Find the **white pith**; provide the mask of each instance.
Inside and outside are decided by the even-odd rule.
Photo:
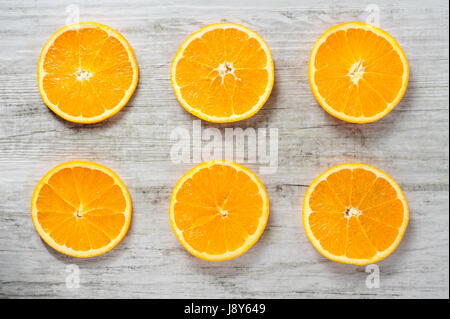
[[[356,85],[358,85],[360,79],[363,77],[364,71],[363,61],[359,61],[352,65],[349,71],[348,75],[353,83]]]
[[[89,71],[79,68],[75,74],[76,77],[78,81],[85,81],[90,79],[93,75],[93,73]]]
[[[220,208],[219,207],[219,211],[222,217],[226,217],[228,215],[228,211],[224,210]]]
[[[231,62],[223,62],[215,69],[218,73],[221,78],[221,82],[223,83],[224,81],[224,77],[228,74],[232,74],[237,80],[237,78],[234,72],[233,63]]]
[[[355,208],[351,207],[348,207],[344,214],[346,218],[357,217],[361,215],[362,213],[361,211]]]

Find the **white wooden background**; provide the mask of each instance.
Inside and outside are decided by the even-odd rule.
[[[241,0],[79,1],[2,1],[0,8],[0,297],[61,297],[65,298],[134,297],[274,297],[313,298],[324,297],[347,298],[449,297],[449,9],[447,1],[353,1]],[[243,256],[227,262],[212,263],[195,258],[185,251],[172,232],[168,217],[169,200],[174,183],[194,164],[175,164],[170,161],[170,133],[177,127],[191,128],[194,118],[180,107],[172,90],[169,75],[171,61],[182,41],[201,26],[220,21],[238,22],[256,31],[268,42],[274,58],[276,78],[273,93],[264,107],[253,118],[231,125],[201,124],[205,127],[217,127],[223,132],[225,127],[271,127],[279,129],[279,166],[276,174],[260,176],[267,189],[271,203],[269,222],[259,242]],[[392,255],[380,263],[381,288],[367,289],[365,268],[332,262],[321,256],[308,241],[300,221],[302,200],[306,189],[315,176],[335,164],[355,161],[371,164],[387,172],[399,182],[410,204],[411,221],[402,243]],[[78,5],[82,21],[95,21],[109,25],[122,33],[134,48],[140,68],[140,81],[133,98],[119,114],[105,122],[93,125],[77,125],[58,118],[42,102],[36,84],[36,67],[40,51],[47,39],[67,21],[67,5]],[[310,51],[316,39],[332,25],[352,20],[365,21],[367,4],[375,4],[379,10],[381,27],[393,35],[405,50],[411,69],[409,86],[404,98],[392,113],[376,123],[364,125],[354,125],[334,119],[317,104],[309,88],[307,70]],[[132,225],[128,234],[120,245],[105,255],[91,259],[75,259],[56,252],[41,241],[33,226],[30,215],[30,201],[34,187],[46,172],[59,163],[73,159],[93,160],[109,166],[124,180],[132,196],[134,207]],[[76,264],[80,270],[80,287],[72,289],[66,287],[66,265]],[[257,165],[247,165],[257,173]]]

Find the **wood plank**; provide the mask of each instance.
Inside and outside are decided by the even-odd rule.
[[[364,125],[352,125],[332,118],[319,107],[309,88],[307,70],[310,51],[316,39],[329,27],[337,23],[354,20],[364,21],[368,14],[360,1],[311,1],[229,0],[225,2],[207,0],[185,1],[151,1],[135,0],[121,3],[111,1],[83,2],[79,7],[82,21],[97,21],[114,27],[126,37],[134,48],[140,68],[139,86],[129,104],[117,115],[102,123],[91,125],[76,125],[58,118],[43,103],[36,85],[36,66],[40,51],[46,41],[67,19],[66,8],[73,2],[39,1],[1,1],[0,7],[0,149],[0,297],[62,297],[66,298],[131,297],[216,297],[371,298],[428,297],[449,298],[449,280],[449,133],[449,13],[447,1],[377,1],[381,27],[393,35],[405,50],[411,69],[409,86],[404,98],[391,114],[376,123]],[[274,57],[276,77],[274,90],[266,105],[253,118],[233,124],[211,124],[202,122],[203,128],[218,128],[223,135],[226,128],[278,128],[278,169],[275,174],[259,175],[267,188],[272,203],[268,226],[259,242],[246,254],[232,261],[217,263],[206,262],[189,255],[174,236],[167,218],[171,190],[177,181],[194,163],[178,164],[170,161],[170,150],[174,143],[169,137],[176,128],[185,128],[192,133],[193,117],[181,108],[171,88],[169,73],[171,61],[182,41],[202,26],[219,21],[239,22],[255,30],[267,41]],[[365,268],[340,264],[326,260],[311,245],[305,235],[300,220],[302,199],[307,187],[316,175],[335,164],[356,161],[373,165],[385,171],[397,180],[405,192],[411,208],[411,220],[404,239],[395,253],[380,263],[381,288],[367,289]],[[130,190],[134,205],[132,226],[124,241],[108,254],[93,259],[81,260],[59,254],[41,241],[32,224],[29,204],[34,187],[42,176],[56,164],[73,159],[88,159],[107,165],[118,173]],[[81,282],[78,290],[66,287],[66,265],[79,265]],[[258,174],[261,164],[248,164]]]

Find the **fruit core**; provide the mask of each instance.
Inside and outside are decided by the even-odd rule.
[[[80,81],[89,80],[93,75],[92,73],[86,70],[82,70],[81,67],[75,74],[78,81]]]
[[[221,209],[219,209],[220,213],[222,216],[222,217],[226,217],[228,215],[228,211]]]
[[[228,62],[223,62],[225,63],[221,63],[218,67],[217,70],[222,79],[222,83],[224,78],[226,74],[233,74],[234,76],[234,71],[233,64]]]
[[[360,79],[363,77],[364,71],[363,61],[359,61],[354,64],[351,67],[348,75],[353,83],[357,85]]]
[[[361,213],[361,211],[359,211],[359,210],[352,207],[348,207],[345,212],[345,216],[350,218],[351,217],[356,216],[354,217],[358,217]]]

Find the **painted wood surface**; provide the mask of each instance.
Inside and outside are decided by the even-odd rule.
[[[348,298],[449,297],[449,9],[447,1],[360,1],[230,0],[223,2],[208,0],[174,1],[7,1],[1,0],[0,8],[0,297],[61,297],[65,298],[134,297],[187,297]],[[226,128],[276,128],[278,132],[278,168],[275,174],[259,174],[267,189],[271,203],[269,223],[259,242],[244,255],[232,261],[213,263],[195,258],[185,251],[172,232],[168,217],[168,207],[172,189],[177,181],[194,163],[175,164],[170,157],[170,151],[175,142],[169,137],[176,128],[186,128],[191,132],[194,118],[179,105],[171,87],[169,72],[172,59],[183,40],[202,26],[219,21],[239,22],[256,31],[268,42],[274,58],[276,79],[273,93],[262,110],[250,119],[230,125],[202,123],[203,128],[217,128],[223,133]],[[307,187],[316,176],[331,166],[344,162],[361,162],[373,165],[386,172],[399,182],[410,204],[411,218],[404,240],[392,255],[378,264],[380,271],[380,288],[368,289],[366,268],[335,263],[322,257],[308,241],[301,223],[301,203]],[[61,120],[44,105],[37,89],[36,67],[40,51],[46,41],[78,8],[81,21],[95,21],[109,25],[123,34],[134,48],[140,68],[140,81],[133,98],[119,114],[100,124],[78,125]],[[351,20],[364,21],[378,9],[380,27],[393,35],[405,50],[411,69],[409,87],[401,103],[385,118],[372,124],[356,125],[342,122],[328,115],[316,102],[309,88],[307,67],[310,51],[315,41],[329,26]],[[94,259],[75,259],[56,252],[41,241],[33,226],[30,215],[30,201],[34,187],[45,173],[59,163],[73,159],[88,159],[109,166],[124,180],[131,194],[134,206],[132,225],[128,234],[121,244],[109,253]],[[73,268],[78,267],[80,274],[80,288],[69,288]],[[242,162],[258,174],[259,164]]]

